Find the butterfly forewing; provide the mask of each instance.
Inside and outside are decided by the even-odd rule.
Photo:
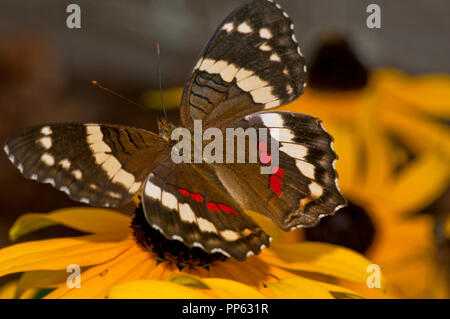
[[[294,34],[294,27],[292,21],[279,5],[267,0],[255,0],[239,8],[224,20],[201,54],[188,80],[184,91],[181,108],[181,121],[184,126],[191,128],[194,120],[203,120],[204,127],[220,127],[237,120],[248,114],[282,105],[291,101],[301,95],[305,82],[306,65]]]
[[[5,150],[11,161],[27,178],[50,184],[54,187],[66,193],[74,200],[98,206],[118,206],[127,203],[139,190],[145,178],[161,157],[169,157],[170,149],[165,140],[150,132],[143,130],[122,126],[94,124],[67,124],[63,125],[47,125],[33,128],[20,132],[8,140],[5,146]]]

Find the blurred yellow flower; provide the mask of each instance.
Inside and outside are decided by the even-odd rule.
[[[311,84],[302,97],[280,109],[309,114],[323,120],[324,126],[335,139],[335,148],[338,155],[337,170],[339,174],[339,183],[344,195],[352,204],[348,209],[344,209],[334,216],[323,220],[316,228],[306,230],[305,239],[326,241],[354,248],[365,254],[375,263],[379,264],[389,283],[388,288],[390,295],[402,298],[449,298],[448,267],[437,262],[438,248],[435,244],[434,230],[438,221],[430,215],[415,215],[423,210],[445,193],[449,186],[450,140],[450,127],[445,123],[450,117],[450,77],[443,75],[408,76],[398,71],[390,69],[376,70],[354,80],[349,70],[345,77],[342,71],[320,67],[325,50],[329,66],[342,65],[349,67],[361,76],[364,72],[348,51],[348,47],[340,41],[331,41],[321,52],[311,68]],[[333,74],[342,82],[357,84],[347,87],[342,83],[334,87],[332,82],[322,79]],[[367,214],[367,219],[359,214]],[[317,70],[323,73],[318,77]]]
[[[69,208],[45,214],[26,214],[19,218],[10,230],[10,238],[14,240],[33,231],[56,224],[60,224],[90,234],[76,237],[50,239],[19,243],[0,250],[0,276],[24,271],[19,280],[6,284],[0,291],[0,297],[30,297],[42,288],[55,288],[44,298],[163,298],[306,298],[361,297],[358,293],[332,283],[338,278],[365,284],[368,274],[365,270],[371,262],[361,255],[348,249],[329,244],[307,242],[291,244],[274,243],[270,249],[265,249],[259,256],[251,256],[243,263],[233,259],[213,258],[204,266],[191,257],[192,265],[184,259],[183,264],[176,263],[176,245],[183,245],[179,242],[166,240],[158,233],[161,238],[152,238],[153,242],[162,241],[163,252],[144,250],[135,240],[144,234],[136,227],[130,228],[132,218],[111,210],[94,208]],[[67,276],[66,267],[73,264],[81,266],[81,288],[71,288],[66,284]],[[334,280],[318,280],[295,274],[296,270],[326,276]],[[202,255],[198,252],[183,247],[189,251],[189,256]],[[385,284],[384,277],[380,277],[383,288]]]
[[[164,89],[162,92],[164,100],[164,105],[167,111],[178,110],[180,105],[181,98],[183,91],[183,87],[171,87],[173,88]],[[147,90],[142,94],[140,98],[141,104],[149,109],[159,111],[162,109],[161,102],[161,94],[159,90]]]

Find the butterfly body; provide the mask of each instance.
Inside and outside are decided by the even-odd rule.
[[[170,122],[169,122],[164,118],[159,118],[157,122],[158,124],[158,126],[159,136],[166,140],[169,143],[171,143],[171,137],[173,130],[175,130],[177,127],[173,124]]]
[[[249,163],[250,153],[246,153],[241,163],[236,152],[230,157],[232,161],[218,162],[196,161],[194,156],[188,161],[177,163],[173,161],[172,152],[177,143],[172,139],[176,126],[163,119],[158,120],[159,134],[127,126],[96,124],[64,124],[40,126],[20,132],[8,140],[4,151],[25,177],[49,184],[66,193],[74,200],[96,206],[115,207],[128,203],[138,192],[142,192],[142,202],[147,222],[167,238],[181,241],[189,247],[198,247],[210,253],[219,253],[242,260],[270,245],[270,238],[244,210],[252,210],[268,217],[285,231],[302,226],[314,226],[322,216],[334,213],[346,203],[338,188],[334,165],[337,157],[332,148],[333,141],[318,119],[298,113],[274,111],[270,109],[287,103],[300,96],[305,85],[306,67],[294,34],[292,21],[278,4],[265,0],[255,0],[237,9],[224,20],[200,55],[186,83],[180,108],[181,127],[194,135],[192,142],[195,146],[195,123],[201,123],[201,133],[213,128],[225,133],[227,129],[254,130],[264,129],[269,134],[265,140],[257,136],[257,160]],[[261,174],[260,167],[274,164],[273,144],[279,145],[279,162],[270,174]],[[207,142],[202,140],[199,148],[203,150]]]

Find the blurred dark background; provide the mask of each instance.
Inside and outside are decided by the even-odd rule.
[[[159,41],[161,48],[161,62],[164,87],[182,86],[198,54],[223,18],[243,1],[235,0],[224,1],[208,0],[164,0],[94,1],[82,0],[72,1],[50,0],[1,0],[0,5],[0,145],[14,132],[30,126],[50,122],[85,122],[118,123],[156,130],[157,112],[146,112],[90,84],[93,79],[137,102],[143,92],[157,87],[157,60],[154,45]],[[296,35],[307,61],[311,60],[322,38],[330,33],[339,33],[347,39],[363,63],[370,68],[383,67],[396,67],[411,74],[434,73],[450,73],[450,40],[450,2],[446,0],[361,1],[341,0],[278,0],[294,21]],[[44,212],[68,206],[79,205],[49,186],[25,180],[2,153],[0,159],[0,247],[8,243],[8,229],[19,215],[28,212]],[[66,8],[71,2],[81,6],[81,29],[67,29],[66,24]],[[372,2],[381,6],[381,29],[367,29],[367,7]],[[168,114],[178,124],[177,110]]]

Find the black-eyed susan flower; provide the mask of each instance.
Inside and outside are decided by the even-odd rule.
[[[303,97],[282,108],[287,110],[307,113],[322,119],[326,128],[335,138],[335,149],[340,158],[337,164],[343,194],[350,200],[351,204],[333,217],[324,219],[318,227],[306,230],[305,239],[331,242],[353,248],[365,254],[384,271],[389,283],[388,292],[395,297],[419,298],[448,297],[448,269],[437,262],[438,248],[435,237],[435,225],[441,222],[429,215],[415,215],[442,195],[448,189],[450,149],[450,127],[444,123],[450,117],[450,77],[441,75],[408,76],[400,71],[389,69],[382,69],[369,72],[364,70],[345,42],[334,38],[320,49],[315,62],[311,66],[310,84]]]
[[[44,298],[264,298],[309,298],[360,297],[356,292],[333,283],[337,277],[365,284],[367,277],[366,268],[371,262],[359,254],[348,249],[328,244],[307,242],[291,244],[275,244],[257,256],[251,256],[244,263],[218,254],[209,255],[198,248],[189,249],[177,241],[168,241],[158,232],[142,221],[142,209],[137,209],[134,219],[111,210],[92,208],[69,208],[45,214],[26,214],[19,218],[9,231],[12,241],[28,233],[51,225],[60,224],[89,234],[77,237],[58,238],[19,243],[0,250],[0,276],[19,272],[23,273],[19,279],[4,286],[0,292],[2,297],[31,297],[35,292],[45,288],[54,289]],[[66,270],[69,264],[81,267],[80,289],[67,284],[68,274]],[[322,275],[334,280],[313,279],[296,274],[297,270]],[[385,285],[384,276],[380,281]]]

